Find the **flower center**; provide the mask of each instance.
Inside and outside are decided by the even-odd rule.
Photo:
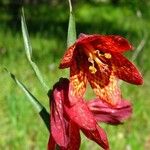
[[[112,57],[110,53],[100,53],[100,51],[98,50],[89,50],[88,48],[88,51],[85,51],[88,57],[88,61],[92,64],[89,66],[89,72],[90,70],[91,74],[95,74],[97,71],[96,66],[95,68],[95,63],[100,67],[101,71],[103,71],[108,67],[107,64],[103,63],[102,60],[106,61],[104,60],[107,59],[111,59],[111,57]]]

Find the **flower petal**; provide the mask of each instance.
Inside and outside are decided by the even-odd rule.
[[[101,50],[108,52],[116,52],[121,53],[126,51],[131,50],[133,49],[132,45],[124,38],[120,36],[116,35],[110,35],[108,36],[103,36],[99,37],[100,42],[101,43],[97,45],[97,47],[100,51]]]
[[[93,78],[93,79],[88,77],[88,80],[96,95],[102,100],[114,106],[115,105],[117,105],[121,99],[121,92],[119,86],[117,77],[114,76],[113,71],[112,71],[107,84],[105,84],[98,77]],[[103,76],[103,78],[108,78],[107,76]]]
[[[78,98],[83,97],[83,96],[85,92],[87,83],[87,79],[84,71],[83,70],[82,68],[81,70],[81,65],[79,68],[76,62],[74,61],[73,60],[72,66],[70,68],[70,80],[69,93],[69,97],[71,96],[72,98],[68,99],[70,100],[72,104],[76,102],[74,101],[73,101],[73,97],[78,97]]]
[[[113,53],[112,62],[112,63],[114,66],[114,72],[116,76],[121,79],[132,84],[136,84],[138,85],[143,84],[143,79],[140,73],[137,69],[130,61],[120,54],[118,53]]]
[[[71,121],[69,123],[69,132],[68,130],[69,134],[69,142],[66,148],[64,147],[60,147],[60,150],[79,150],[80,146],[80,142],[81,142],[80,136],[79,129],[76,124]]]
[[[55,147],[56,143],[59,145],[61,150],[78,150],[80,146],[80,135],[78,126],[67,117],[64,108],[65,105],[69,107],[70,107],[69,103],[68,102],[68,93],[69,81],[70,80],[61,78],[58,83],[55,84],[53,90],[50,94],[51,106],[51,137],[49,143],[49,150]]]
[[[71,120],[76,123],[79,127],[89,130],[95,130],[96,128],[96,121],[93,115],[89,109],[86,103],[81,99],[80,102],[78,99],[78,102],[72,106],[70,107],[69,107],[65,105],[65,108],[66,112]]]
[[[80,146],[80,142],[81,142],[79,129],[77,125],[71,121],[70,120],[69,134],[69,141],[70,141],[68,145],[66,150],[79,150]]]
[[[109,146],[106,133],[105,132],[102,128],[97,125],[97,126],[96,130],[89,130],[81,129],[82,131],[86,136],[88,138],[94,141],[98,144],[103,148],[106,150],[109,150]]]
[[[123,123],[123,121],[131,116],[132,112],[132,106],[130,102],[123,100],[121,100],[119,104],[114,107],[113,107],[99,99],[94,99],[96,100],[89,101],[88,104],[89,109],[92,111],[97,121],[104,122],[110,124],[116,125],[122,123]]]
[[[118,78],[114,75],[112,66],[107,64],[102,63],[100,64],[96,64],[96,63],[94,64],[97,71],[95,73],[91,73],[89,70],[89,65],[85,65],[83,69],[88,81],[90,84],[96,95],[97,96],[104,101],[112,105],[116,105],[121,99],[121,94],[120,89],[118,83]]]
[[[67,132],[69,125],[68,127],[68,122],[64,116],[63,99],[65,97],[62,97],[62,91],[60,90],[60,86],[62,86],[58,83],[55,85],[50,97],[51,107],[51,113],[50,117],[51,123],[51,133],[56,143],[61,146],[66,147],[68,144],[68,137]]]
[[[74,51],[75,53],[74,49],[75,51],[76,44],[72,45],[72,46],[68,48],[63,57],[60,64],[59,68],[61,68],[61,69],[70,67],[74,56]]]
[[[90,44],[96,49],[97,49],[108,52],[116,52],[121,53],[126,51],[131,50],[133,49],[132,45],[124,38],[118,35],[103,35],[95,34],[91,35],[81,34],[81,35],[77,41],[77,45],[83,45]]]

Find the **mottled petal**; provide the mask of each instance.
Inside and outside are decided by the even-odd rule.
[[[72,99],[71,97],[70,100],[72,104],[76,102],[73,99],[73,97],[83,97],[83,96],[85,92],[87,83],[87,79],[84,71],[83,70],[82,68],[81,70],[81,65],[79,68],[78,65],[75,61],[72,64],[71,68],[70,66],[70,79],[69,94],[69,98],[71,95]]]
[[[78,102],[72,106],[71,107],[67,107],[66,105],[65,109],[70,119],[74,122],[80,127],[84,128],[88,130],[95,130],[96,128],[96,121],[93,115],[89,109],[86,103],[81,99],[80,102],[78,99]]]
[[[49,143],[48,141],[48,146],[47,150],[55,150],[56,143],[53,137],[52,138],[52,134],[50,134]]]
[[[103,50],[105,52],[116,52],[120,53],[131,50],[133,49],[132,45],[124,38],[120,36],[114,35],[111,35],[107,36],[100,36],[99,38],[100,42],[101,43],[97,45],[97,47],[99,50]]]
[[[101,79],[98,80],[98,78],[93,78],[93,80],[89,80],[92,78],[89,79],[88,77],[88,80],[96,95],[102,100],[114,106],[115,105],[117,105],[121,99],[121,93],[118,82],[118,78],[114,76],[113,72],[111,72],[111,74],[109,78],[109,82],[107,84],[103,84],[103,86],[101,86],[102,82],[101,84]],[[104,78],[106,77],[104,76],[103,76]]]
[[[75,51],[76,44],[72,45],[72,46],[68,48],[63,57],[60,64],[59,68],[61,68],[61,69],[70,67],[74,56],[74,51],[75,53],[74,49]]]
[[[54,88],[54,89],[51,94],[50,100],[51,102],[51,113],[50,117],[51,123],[50,121],[51,127],[51,133],[56,143],[61,146],[66,147],[68,143],[68,138],[67,133],[68,127],[68,123],[66,119],[67,118],[64,118],[63,102],[62,91],[61,92],[59,83],[57,83]]]
[[[119,104],[114,107],[113,107],[99,99],[94,99],[96,100],[92,100],[88,102],[88,106],[89,108],[93,113],[97,121],[104,122],[110,124],[116,125],[122,123],[123,123],[123,121],[131,116],[132,112],[132,106],[130,102],[123,100],[121,100]]]
[[[113,53],[112,62],[113,67],[114,65],[114,72],[116,76],[121,79],[132,84],[136,84],[139,85],[143,83],[143,79],[140,73],[136,67],[127,59],[125,57],[118,53]]]
[[[99,98],[103,100],[112,105],[115,105],[120,101],[121,95],[118,83],[118,79],[113,73],[112,67],[107,65],[108,64],[95,64],[95,67],[97,71],[95,73],[91,73],[89,70],[88,66],[85,66],[84,71],[87,77],[87,79],[95,93]]]
[[[106,133],[105,132],[102,128],[97,125],[97,126],[96,130],[89,130],[81,129],[82,131],[86,136],[88,138],[94,141],[98,144],[103,148],[106,150],[109,150],[109,146]]]

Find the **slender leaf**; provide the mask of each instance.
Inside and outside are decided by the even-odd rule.
[[[67,43],[67,47],[69,47],[75,42],[76,38],[76,28],[75,19],[72,8],[71,0],[68,0],[69,4],[70,12],[69,23],[68,28]]]
[[[27,28],[24,14],[24,10],[22,8],[21,23],[23,37],[25,48],[26,55],[28,60],[32,67],[37,77],[42,85],[46,91],[46,93],[49,89],[43,78],[41,73],[39,69],[36,64],[36,62],[35,64],[32,60],[32,48],[31,43],[29,39],[29,36]]]
[[[15,75],[10,72],[6,69],[5,69],[9,74],[11,77],[16,83],[25,94],[28,98],[29,101],[33,106],[37,112],[38,112],[45,124],[49,131],[49,122],[50,124],[49,117],[50,119],[49,114],[48,112],[47,112],[45,108],[33,94],[27,89],[25,85],[16,78]]]

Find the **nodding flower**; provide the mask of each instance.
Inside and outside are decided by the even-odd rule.
[[[123,52],[125,52],[133,49],[130,43],[124,38],[120,36],[114,35],[97,35],[99,34],[89,35],[81,34],[74,44],[68,48],[63,57],[60,64],[60,69],[66,68],[70,68],[70,73],[71,93],[70,91],[71,96],[79,97],[83,97],[87,86],[87,82],[89,82],[97,97],[113,106],[117,105],[121,101],[122,97],[121,98],[121,93],[118,82],[119,79],[123,80],[129,83],[139,85],[143,83],[143,78],[138,70],[128,59],[123,56]],[[74,99],[72,99],[71,103],[74,104]]]
[[[82,98],[77,97],[73,97],[69,96],[69,89],[70,83],[68,79],[62,78],[54,85],[54,86],[50,93],[49,97],[50,99],[50,136],[48,146],[48,150],[54,150],[57,146],[62,150],[79,150],[81,142],[80,131],[82,131],[86,137],[95,142],[99,145],[105,150],[109,150],[109,145],[105,131],[98,125],[98,122],[102,122],[114,125],[120,124],[121,123],[130,116],[132,112],[132,108],[131,104],[127,101],[123,100],[115,107],[113,107],[107,103],[99,99],[95,99],[87,102]],[[71,98],[75,99],[76,98],[76,103],[73,104],[75,105],[70,105]]]

